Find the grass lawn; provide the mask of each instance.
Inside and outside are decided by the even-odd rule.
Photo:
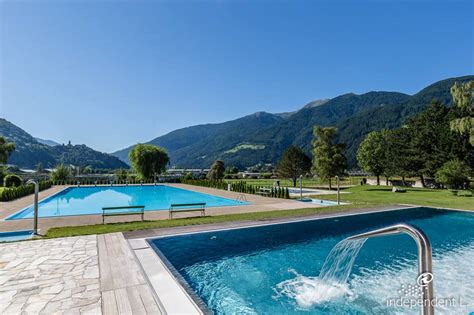
[[[165,228],[190,225],[194,225],[215,223],[235,221],[245,221],[266,220],[276,218],[294,217],[311,215],[320,213],[337,212],[367,207],[366,203],[362,204],[357,204],[337,206],[289,210],[269,211],[263,212],[234,214],[189,218],[166,220],[144,221],[120,223],[101,224],[85,226],[78,226],[51,228],[47,232],[46,237],[62,237],[84,235],[131,231],[156,228]]]
[[[351,194],[341,194],[341,201],[347,201],[359,204],[373,205],[394,204],[411,204],[427,206],[452,208],[470,210],[474,210],[474,197],[454,196],[449,190],[439,190],[416,188],[407,188],[405,193],[392,193],[391,187],[381,186],[373,186],[366,185],[362,186],[357,186],[343,190],[345,192],[351,192]],[[319,195],[317,198],[329,200],[336,200],[336,195]]]
[[[351,194],[341,194],[341,201],[351,202],[350,205],[292,210],[270,211],[266,212],[235,214],[181,219],[148,221],[90,225],[91,226],[76,226],[56,228],[48,230],[46,237],[60,237],[130,231],[157,228],[164,228],[191,225],[205,224],[235,221],[245,221],[266,220],[276,218],[294,217],[311,215],[321,213],[334,213],[353,209],[357,209],[390,204],[412,204],[416,205],[474,210],[474,197],[470,197],[454,196],[449,190],[439,190],[408,188],[406,193],[395,193],[391,192],[391,187],[366,185],[353,187],[343,190],[346,192],[351,192]],[[314,197],[329,200],[336,200],[336,195],[322,195]]]
[[[293,187],[293,182],[288,179],[224,179],[228,183],[240,182],[243,181],[250,185],[259,186],[264,186],[271,187],[278,180],[281,186]],[[318,178],[303,178],[303,187],[308,188],[328,187],[328,181],[322,181]],[[340,184],[341,186],[348,185],[355,185],[359,184],[362,177],[357,177],[346,177],[341,179]],[[335,178],[332,181],[333,186],[335,186]],[[299,187],[299,180],[297,183],[297,187]]]

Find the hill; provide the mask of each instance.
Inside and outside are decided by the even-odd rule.
[[[260,163],[275,163],[288,145],[293,144],[301,147],[309,154],[311,147],[313,125],[336,126],[340,131],[339,140],[347,144],[346,154],[351,167],[356,167],[355,154],[360,143],[369,131],[399,127],[410,117],[423,110],[435,98],[448,106],[452,103],[449,88],[457,81],[474,80],[474,75],[441,80],[412,95],[395,92],[374,91],[359,95],[352,93],[342,95],[329,100],[320,100],[311,102],[295,112],[276,114],[261,112],[223,123],[199,125],[176,130],[147,142],[152,144],[161,146],[168,150],[172,165],[183,167],[208,167],[216,159],[222,159],[228,165],[234,165],[242,168]],[[128,152],[134,146],[112,153],[124,161],[128,162]]]
[[[20,167],[29,168],[35,168],[40,162],[47,168],[56,166],[57,164],[62,163],[83,167],[88,166],[98,169],[114,169],[128,166],[117,158],[108,154],[96,151],[84,145],[58,145],[52,146],[41,143],[31,135],[19,127],[0,117],[0,135],[15,143],[16,149],[9,158],[8,163],[16,165]]]
[[[39,137],[35,137],[35,141],[36,139],[39,143],[44,144],[50,146],[55,146],[60,144],[52,140],[37,138]]]

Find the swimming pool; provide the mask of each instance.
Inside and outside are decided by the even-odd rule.
[[[450,305],[434,307],[441,314],[468,314],[474,310],[474,213],[427,208],[411,208],[399,210],[270,225],[248,228],[191,234],[151,239],[150,244],[168,264],[170,269],[186,282],[184,286],[196,300],[201,300],[210,311],[219,314],[419,314],[419,305],[408,307],[389,303],[410,297],[410,288],[416,286],[417,266],[417,248],[414,241],[407,235],[396,235],[369,239],[359,252],[347,285],[340,287],[332,287],[318,280],[319,272],[329,252],[339,241],[354,234],[397,223],[404,222],[416,225],[426,233],[432,242],[433,256],[434,291],[437,298],[451,301]]]
[[[145,211],[156,210],[168,210],[171,204],[176,203],[198,203],[205,202],[207,207],[217,207],[243,205],[248,203],[179,188],[163,185],[151,186],[145,185],[143,186],[120,186],[98,187],[70,187],[58,193],[43,200],[39,204],[39,217],[51,217],[81,215],[102,214],[102,207],[107,207],[141,205],[145,206]],[[10,220],[29,218],[33,218],[33,205],[5,219]]]

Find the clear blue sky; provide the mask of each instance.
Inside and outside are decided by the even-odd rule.
[[[279,112],[295,110],[311,100],[332,97],[348,92],[362,93],[372,90],[389,90],[413,94],[428,84],[441,79],[473,73],[473,1],[266,1],[87,1],[4,1],[0,3],[0,81],[0,115],[36,136],[63,142],[84,143],[103,151],[110,152],[138,142],[143,142],[178,128],[201,123],[225,121],[258,111]]]

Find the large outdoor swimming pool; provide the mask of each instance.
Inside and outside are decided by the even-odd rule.
[[[335,287],[318,279],[319,273],[328,254],[339,241],[354,234],[402,222],[416,225],[426,233],[432,242],[433,254],[434,293],[438,301],[442,300],[450,305],[435,306],[435,310],[443,314],[470,314],[474,309],[474,214],[469,212],[442,210],[427,208],[407,209],[341,217],[221,231],[192,234],[152,239],[150,243],[161,256],[166,258],[171,269],[185,281],[185,286],[194,298],[203,302],[210,311],[219,314],[420,314],[419,306],[408,307],[395,305],[398,300],[412,299],[417,278],[417,248],[415,243],[408,235],[395,235],[369,239],[360,250],[347,285]]]
[[[207,207],[233,206],[246,204],[247,203],[211,195],[164,185],[150,186],[147,185],[143,186],[122,186],[100,187],[70,187],[52,196],[41,201],[39,205],[39,217],[51,217],[98,214],[102,214],[102,207],[139,206],[145,206],[145,211],[156,210],[168,210],[171,204],[176,203],[200,203],[205,202]],[[33,205],[5,219],[9,220],[29,218],[33,218]]]

